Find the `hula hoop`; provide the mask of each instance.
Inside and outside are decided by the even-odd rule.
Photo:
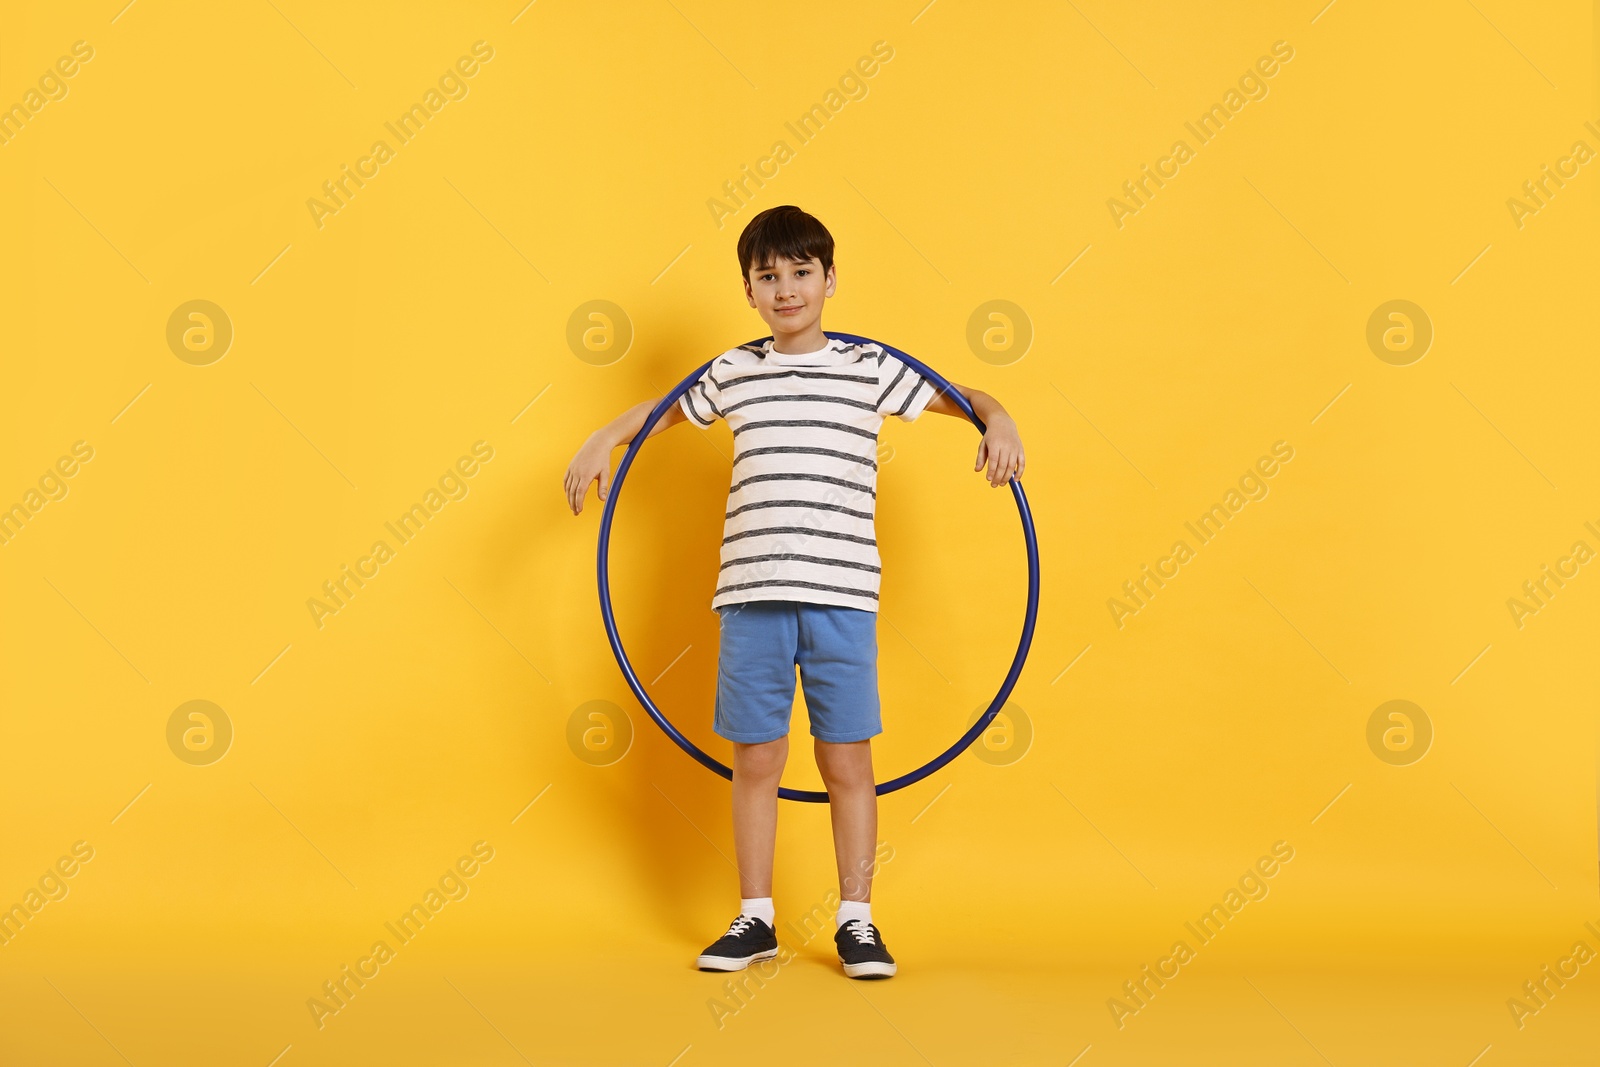
[[[597,554],[597,574],[601,613],[611,648],[628,685],[645,710],[670,739],[701,764],[731,782],[733,770],[697,748],[661,713],[633,670],[618,633],[611,600],[608,560],[612,522],[626,475],[648,434],[666,410],[694,385],[711,366],[713,359],[688,374],[653,408],[629,446],[614,475],[600,524]],[[1029,588],[1026,610],[1019,642],[1009,672],[983,715],[947,750],[917,769],[875,786],[876,795],[883,795],[909,786],[936,772],[962,753],[988,726],[1013,689],[1022,671],[1031,643],[1037,617],[1040,579],[1036,532],[1020,479],[1009,481],[1020,517],[1027,556]],[[826,337],[851,343],[876,345],[922,374],[953,399],[982,434],[986,428],[964,396],[936,371],[892,346],[857,335],[825,331]],[[793,801],[824,803],[829,799],[826,791],[797,790],[779,786],[778,797]],[[770,336],[749,343],[764,344]]]

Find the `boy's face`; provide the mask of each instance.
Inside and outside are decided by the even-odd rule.
[[[745,281],[747,299],[751,307],[756,308],[775,338],[807,335],[818,329],[825,298],[835,294],[836,276],[833,266],[824,274],[818,260],[814,257],[801,261],[780,257],[777,262],[759,265],[748,269]]]

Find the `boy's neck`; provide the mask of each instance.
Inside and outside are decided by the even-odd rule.
[[[808,331],[795,334],[780,335],[775,332],[772,343],[772,351],[783,354],[799,354],[815,352],[825,348],[830,340],[822,330],[819,321]]]

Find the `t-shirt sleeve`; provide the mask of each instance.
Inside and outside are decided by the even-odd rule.
[[[933,382],[896,357],[885,353],[881,361],[879,371],[879,394],[877,404],[877,412],[884,417],[897,416],[906,421],[913,421],[934,397],[937,389]]]
[[[701,428],[710,428],[716,419],[724,417],[721,410],[721,391],[716,379],[716,367],[713,366],[687,391],[679,399],[679,405],[688,419]]]

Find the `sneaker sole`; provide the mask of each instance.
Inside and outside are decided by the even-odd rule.
[[[745,957],[699,956],[697,960],[697,969],[724,972],[746,969],[751,963],[774,959],[778,954],[778,949],[774,948]]]
[[[843,964],[844,973],[848,978],[886,978],[894,975],[897,970],[897,964],[873,961],[857,964]]]

